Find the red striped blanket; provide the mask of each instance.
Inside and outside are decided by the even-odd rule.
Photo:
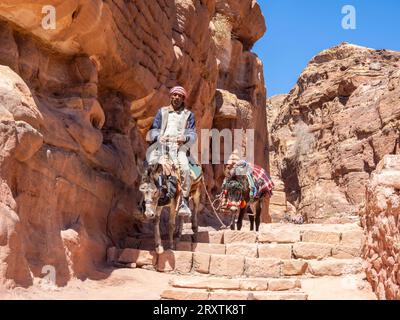
[[[251,164],[252,170],[252,175],[255,182],[256,183],[257,193],[256,198],[265,193],[269,193],[271,196],[274,185],[273,181],[270,178],[266,170],[259,166]]]

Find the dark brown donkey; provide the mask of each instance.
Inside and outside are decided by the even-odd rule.
[[[262,206],[265,195],[265,193],[253,201],[250,198],[250,185],[246,175],[233,174],[226,179],[222,188],[223,190],[224,202],[223,206],[227,209],[232,218],[231,225],[231,229],[235,231],[235,221],[237,216],[237,221],[236,226],[237,230],[241,230],[244,216],[247,212],[250,223],[250,231],[254,231],[254,223],[255,225],[255,229],[258,233],[259,230]]]

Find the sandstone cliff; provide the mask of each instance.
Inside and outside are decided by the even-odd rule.
[[[270,147],[273,170],[283,179],[287,200],[311,222],[327,222],[352,220],[365,200],[365,188],[370,175],[384,155],[397,153],[399,148],[400,100],[400,53],[386,50],[375,50],[344,43],[334,48],[323,51],[312,59],[300,76],[296,85],[288,95],[272,99],[273,111],[278,113],[272,124],[272,143]]]
[[[158,108],[168,103],[168,88],[177,84],[185,86],[189,92],[188,105],[195,113],[198,131],[203,128],[256,128],[256,163],[266,166],[265,89],[261,61],[249,50],[267,29],[257,2],[249,0],[160,0],[152,1],[92,0],[45,0],[5,0],[0,3],[0,237],[0,284],[30,286],[34,277],[44,276],[47,264],[55,268],[57,285],[64,285],[72,278],[98,278],[104,276],[94,270],[105,261],[105,248],[113,242],[116,246],[135,226],[135,209],[138,198],[137,185],[145,150],[144,137]],[[52,5],[56,8],[57,23],[56,30],[45,30],[41,25],[44,5]],[[221,165],[205,166],[209,188],[216,188],[221,178]]]
[[[367,261],[367,266],[366,271],[367,277],[371,284],[379,299],[400,300],[400,229],[399,208],[400,200],[399,196],[400,182],[400,156],[397,155],[386,156],[379,164],[376,171],[372,174],[371,179],[368,184],[366,196],[366,206],[362,213],[362,223],[366,232],[366,239],[364,247],[364,257]]]

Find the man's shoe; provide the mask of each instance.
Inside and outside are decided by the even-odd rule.
[[[187,198],[183,198],[181,202],[181,204],[178,210],[178,215],[185,217],[191,217],[191,211],[189,207],[189,202]]]

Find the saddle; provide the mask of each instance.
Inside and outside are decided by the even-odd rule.
[[[161,195],[158,201],[158,206],[167,206],[176,195],[179,186],[177,168],[173,162],[170,158],[165,156],[160,158],[159,162],[162,167],[162,171],[161,180],[159,183],[161,188]]]
[[[180,182],[179,173],[173,161],[169,157],[165,157],[160,159],[160,163],[163,169],[162,181],[161,182],[162,189],[162,193],[158,203],[159,206],[164,206],[169,204],[171,200],[175,197],[178,191]],[[197,182],[203,176],[202,167],[191,157],[189,157],[189,166],[191,173],[192,183]]]
[[[193,157],[190,156],[188,157],[189,161],[189,166],[191,173],[192,182],[194,183],[200,180],[200,179],[203,175],[203,173],[201,165],[198,164]]]
[[[191,175],[192,181],[193,182],[197,182],[203,175],[202,167],[196,161],[193,157],[189,156],[188,158],[189,162],[189,167]],[[179,174],[175,165],[171,159],[167,157],[160,159],[160,164],[162,165],[163,169],[163,173],[168,176],[172,175],[174,176],[178,176]]]

